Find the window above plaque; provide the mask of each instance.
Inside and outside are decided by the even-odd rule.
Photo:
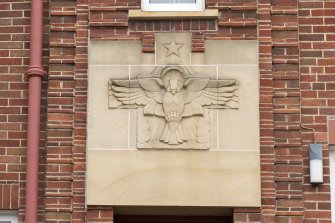
[[[0,223],[18,223],[18,218],[17,213],[16,213],[9,211],[1,211],[0,209]]]
[[[204,1],[205,0],[142,0],[142,6],[141,4],[142,11],[171,11],[169,12],[178,11],[204,11],[205,6]]]

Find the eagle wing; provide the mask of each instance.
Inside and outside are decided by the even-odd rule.
[[[164,113],[162,105],[162,101],[164,92],[164,86],[161,80],[157,78],[140,78],[142,79],[130,80],[111,80],[109,83],[109,108],[133,108],[144,107],[144,114],[156,115],[160,117],[164,117]]]
[[[185,82],[184,86],[185,90],[184,95],[185,107],[183,115],[184,117],[188,117],[194,115],[203,115],[203,108],[238,108],[238,82],[235,80],[210,80],[206,78],[191,78]]]

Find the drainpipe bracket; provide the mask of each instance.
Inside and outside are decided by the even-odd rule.
[[[39,77],[43,78],[46,73],[42,67],[40,66],[29,66],[27,70],[26,71],[26,75],[28,78],[33,77]]]

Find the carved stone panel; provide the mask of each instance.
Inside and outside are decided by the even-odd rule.
[[[190,64],[191,42],[191,33],[185,33],[158,33],[155,35],[156,45],[156,63],[164,65],[169,64],[179,64],[188,65]]]
[[[142,149],[209,149],[209,109],[223,109],[230,108],[234,109],[238,108],[238,83],[235,79],[219,80],[210,79],[209,75],[192,72],[191,67],[179,66],[162,66],[155,68],[151,74],[138,74],[135,79],[125,80],[118,80],[112,79],[109,83],[109,108],[114,109],[122,108],[133,109],[138,109],[137,144],[137,148]]]
[[[257,41],[205,40],[205,52],[191,52],[191,33],[183,32],[161,32],[155,34],[155,53],[142,53],[142,42],[130,40],[91,41],[89,50],[87,144],[87,205],[93,205],[167,207],[195,206],[208,208],[213,207],[260,207],[259,134],[259,94],[258,45]]]

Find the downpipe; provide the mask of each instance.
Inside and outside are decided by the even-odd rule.
[[[45,72],[42,66],[42,50],[43,16],[43,0],[31,0],[31,14],[30,37],[30,65],[26,72],[29,84],[28,95],[28,118],[27,141],[27,155],[26,178],[25,210],[25,223],[37,223],[38,221],[37,215],[38,209],[38,182],[39,152],[40,130],[40,116],[41,94],[41,83],[44,76]]]

